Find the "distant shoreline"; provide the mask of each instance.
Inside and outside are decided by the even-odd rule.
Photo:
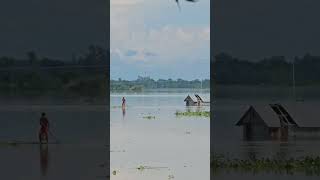
[[[123,90],[111,90],[110,88],[110,94],[125,93],[133,94],[148,93],[210,93],[211,88],[205,88],[201,89],[195,88],[152,88],[148,89],[144,89],[141,91]]]
[[[242,98],[258,98],[277,99],[281,98],[288,99],[293,99],[294,95],[293,91],[293,87],[289,85],[238,85],[240,84],[234,85],[224,85],[218,84],[213,86],[211,90],[215,95],[216,98],[235,98],[233,99]],[[296,99],[300,100],[320,97],[320,85],[297,85],[295,89],[296,91]]]
[[[149,77],[144,77],[140,76],[135,80],[131,80],[131,81],[119,79],[117,80],[110,80],[110,91],[125,91],[140,92],[152,89],[179,89],[183,88],[194,89],[206,89],[210,88],[210,80],[208,79],[198,80],[200,79],[191,80],[175,79],[177,80],[169,79],[161,79],[155,80]]]

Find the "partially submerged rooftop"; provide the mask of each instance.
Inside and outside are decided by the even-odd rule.
[[[279,106],[282,107],[289,117],[284,117],[287,119],[288,123],[292,125],[295,124],[299,127],[320,127],[320,110],[317,105],[313,103],[297,102],[295,103],[284,103],[280,104],[278,103]],[[251,105],[244,114],[241,118],[241,119],[235,124],[239,126],[242,125],[248,120],[244,117],[246,117],[250,111],[255,111],[265,123],[268,127],[279,127],[281,126],[281,122],[280,120],[281,116],[279,116],[278,112],[271,106],[275,104],[268,104],[260,105],[262,104],[258,104],[256,105]]]

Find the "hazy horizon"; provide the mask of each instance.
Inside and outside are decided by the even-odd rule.
[[[188,81],[201,80],[210,80],[210,78],[209,77],[200,79],[198,78],[190,79],[178,78],[180,77],[176,78],[156,78],[147,76],[144,78],[149,78],[154,80],[157,81],[161,79],[163,80],[167,80],[171,79],[171,80],[175,81],[179,79]],[[120,78],[122,77],[118,78],[111,78],[110,80],[118,81],[120,79],[124,81],[133,81],[138,79],[140,77],[138,76],[136,77],[134,79],[134,77],[130,79]],[[143,77],[145,76],[140,76]]]

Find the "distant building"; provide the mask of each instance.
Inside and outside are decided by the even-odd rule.
[[[185,99],[184,101],[186,102],[186,106],[193,106],[197,105],[197,102],[196,102],[188,95]]]
[[[271,104],[263,106],[250,106],[248,110],[244,114],[241,118],[236,124],[238,126],[243,126],[243,135],[244,139],[250,140],[255,139],[287,139],[290,137],[320,137],[320,123],[317,117],[317,110],[312,106],[309,107],[304,105],[292,106],[286,106],[279,104]],[[290,111],[293,114],[289,114]],[[311,112],[315,110],[315,112]]]
[[[197,99],[197,104],[200,105],[207,105],[211,103],[208,101],[203,101],[201,97],[197,94],[195,94],[195,96]]]
[[[210,105],[210,102],[208,101],[203,101],[201,97],[197,94],[195,94],[195,96],[197,100],[198,101],[195,101],[188,95],[185,99],[184,101],[186,102],[186,106],[193,106],[200,105],[198,106],[203,105]]]

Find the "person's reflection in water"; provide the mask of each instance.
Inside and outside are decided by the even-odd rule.
[[[48,167],[49,161],[49,155],[48,144],[40,144],[40,165],[42,176],[46,176],[47,174]]]
[[[126,113],[126,109],[124,108],[122,108],[122,113],[124,119]]]
[[[123,120],[125,118],[126,110],[126,100],[124,96],[122,99],[122,110]]]

